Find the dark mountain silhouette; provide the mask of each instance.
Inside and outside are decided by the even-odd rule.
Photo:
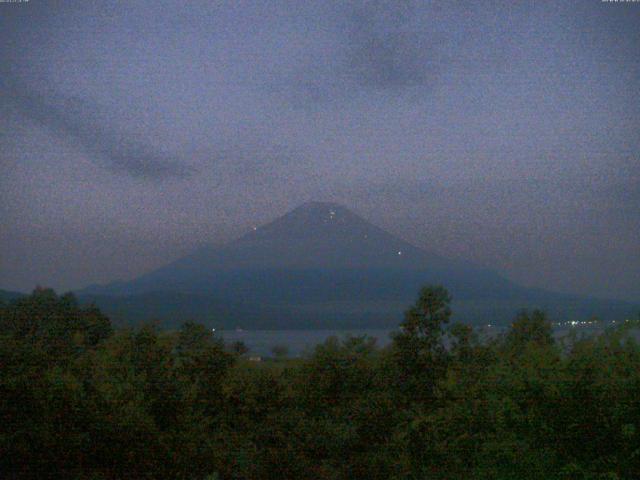
[[[20,292],[10,291],[0,289],[0,302],[4,301],[5,302],[9,302],[20,298],[26,295]]]
[[[517,309],[528,307],[546,308],[554,315],[574,318],[595,315],[618,318],[632,312],[633,306],[623,302],[603,301],[524,288],[506,279],[493,271],[460,261],[453,261],[416,247],[373,225],[344,207],[330,203],[311,202],[303,205],[270,223],[255,229],[238,239],[220,247],[207,247],[129,282],[118,282],[103,286],[93,286],[79,292],[82,299],[94,301],[106,311],[122,321],[135,322],[152,317],[168,322],[178,322],[190,318],[222,326],[241,326],[245,328],[294,328],[393,326],[398,324],[402,312],[414,299],[420,287],[428,283],[442,283],[452,292],[458,319],[472,322],[497,323],[510,319]]]

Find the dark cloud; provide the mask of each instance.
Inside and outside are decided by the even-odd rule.
[[[340,2],[329,10],[306,21],[314,27],[310,34],[317,36],[318,41],[305,43],[306,48],[292,75],[285,76],[284,85],[277,85],[274,90],[284,91],[297,107],[347,101],[374,93],[394,96],[400,98],[416,92],[421,95],[432,91],[445,71],[450,67],[450,34],[438,27],[436,18],[431,18],[432,8],[423,3],[408,0],[396,1],[377,0],[365,2]]]
[[[346,28],[346,61],[342,73],[359,86],[385,89],[417,86],[428,87],[432,86],[444,63],[444,58],[441,47],[444,39],[435,33],[433,28],[420,22],[415,2],[409,1],[375,1],[357,4],[347,17]]]
[[[193,168],[178,159],[151,146],[136,140],[126,133],[101,120],[97,107],[82,99],[74,98],[62,99],[53,95],[45,96],[30,92],[26,89],[13,87],[10,91],[10,100],[20,113],[63,138],[73,141],[92,158],[101,162],[103,166],[117,173],[123,173],[134,177],[153,180],[160,180],[170,178],[185,178],[193,173]]]

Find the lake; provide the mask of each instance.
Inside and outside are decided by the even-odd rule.
[[[266,357],[271,356],[273,347],[284,346],[288,348],[289,356],[295,357],[310,352],[317,345],[333,336],[343,339],[349,336],[360,336],[365,335],[376,339],[376,346],[383,347],[391,342],[390,334],[398,330],[384,329],[331,330],[218,330],[214,333],[224,339],[226,343],[241,341],[249,348],[249,355],[253,355]],[[564,326],[554,327],[554,337],[559,338],[566,336],[573,330],[579,335],[587,335],[604,331],[602,326],[587,326],[572,328]],[[475,327],[476,332],[483,336],[493,336],[505,331],[504,327],[494,327],[490,328],[484,327]],[[636,331],[634,336],[638,339],[638,335]]]
[[[387,345],[391,340],[389,335],[394,330],[382,329],[360,329],[358,330],[245,330],[240,331],[232,330],[215,331],[216,335],[220,335],[227,343],[242,341],[249,349],[249,355],[268,356],[272,355],[271,351],[274,346],[287,346],[290,356],[299,356],[311,350],[317,345],[334,336],[342,339],[351,336],[359,336],[366,335],[376,339],[376,345],[381,347]]]

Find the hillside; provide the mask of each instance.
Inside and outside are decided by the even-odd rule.
[[[4,290],[0,289],[0,302],[9,302],[13,300],[17,299],[25,295],[25,294],[19,292],[11,291]]]

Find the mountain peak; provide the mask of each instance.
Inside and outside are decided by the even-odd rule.
[[[364,219],[338,203],[311,201],[299,206],[271,222],[256,229],[250,236],[255,237],[275,237],[298,238],[323,237],[327,235],[333,237],[346,234],[359,235],[376,228]]]
[[[269,223],[254,229],[239,239],[216,251],[215,255],[219,264],[232,265],[242,264],[244,268],[269,266],[275,268],[407,268],[412,269],[426,265],[435,266],[439,259],[436,255],[430,254],[379,228],[342,205],[336,203],[315,201],[304,203]]]
[[[340,204],[333,202],[312,201],[308,201],[300,205],[292,210],[293,211],[299,210],[308,211],[329,210],[333,209],[336,210],[349,211],[348,208]]]
[[[319,220],[334,219],[337,217],[347,217],[362,219],[346,207],[337,203],[329,202],[310,201],[300,205],[289,212],[282,217],[283,218],[290,216],[301,218],[306,218],[310,219],[314,218]]]

